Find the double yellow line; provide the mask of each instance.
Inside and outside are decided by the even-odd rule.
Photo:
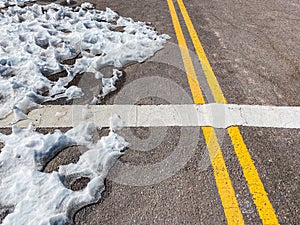
[[[240,132],[238,127],[234,126],[226,129],[230,137],[237,157],[241,166],[251,194],[259,215],[263,224],[274,225],[279,224],[273,208],[268,198],[268,195],[260,178],[256,168]],[[244,224],[244,219],[237,200],[223,156],[217,137],[215,130],[211,127],[201,127],[204,135],[211,161],[218,190],[228,224]],[[177,0],[178,5],[188,30],[198,57],[215,102],[220,103],[227,103],[219,84],[211,67],[195,29],[184,4],[182,0]],[[205,102],[197,77],[181,27],[173,1],[174,0],[167,0],[174,28],[177,38],[189,83],[194,101],[195,104],[205,104]]]

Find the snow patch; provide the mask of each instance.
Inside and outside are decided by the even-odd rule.
[[[11,6],[18,6],[22,7],[26,5],[26,3],[31,3],[37,1],[35,0],[0,0],[0,9],[5,8]]]
[[[51,101],[61,98],[69,100],[82,97],[83,93],[79,87],[69,85],[76,75],[87,72],[94,73],[96,78],[102,83],[102,92],[92,100],[93,104],[99,103],[104,96],[116,89],[115,84],[123,73],[117,69],[123,68],[130,64],[144,61],[161,49],[169,36],[165,35],[158,35],[154,29],[143,22],[135,22],[130,18],[122,17],[108,8],[104,12],[92,8],[92,4],[86,3],[73,9],[53,3],[48,5],[40,5],[36,4],[22,8],[17,6],[8,8],[0,13],[0,94],[0,119],[5,117],[16,107],[25,114],[37,107],[44,102]],[[108,66],[114,66],[112,77],[104,78],[100,70]],[[52,76],[65,70],[66,76],[57,78]],[[74,64],[65,62],[71,59],[76,59]],[[23,116],[16,118],[22,120]]]
[[[117,158],[122,154],[122,150],[127,146],[127,142],[111,130],[108,136],[102,137],[97,143],[93,143],[92,135],[97,132],[98,126],[92,123],[81,123],[80,125],[64,133],[58,130],[51,134],[44,135],[34,131],[32,127],[25,129],[21,129],[15,126],[12,129],[12,134],[8,135],[0,134],[0,141],[4,143],[0,156],[0,206],[9,208],[14,207],[14,211],[5,217],[2,225],[15,224],[63,224],[70,221],[75,212],[80,208],[89,204],[97,202],[101,197],[101,193],[104,189],[104,180],[109,170]],[[41,172],[45,165],[56,155],[65,148],[75,145],[87,146],[88,150],[82,154],[79,160],[76,164],[71,163],[60,167],[58,172],[47,173]],[[72,182],[82,177],[86,177],[90,179],[86,187],[82,190],[78,191],[74,191],[66,187],[65,181],[68,177],[72,177]]]

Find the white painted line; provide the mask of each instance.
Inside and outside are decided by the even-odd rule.
[[[76,105],[48,105],[36,110],[31,111],[28,116],[29,119],[16,123],[18,126],[25,127],[30,123],[37,127],[74,127],[82,121],[92,121],[105,127],[109,127],[109,118],[113,115],[117,115],[121,117],[124,127],[138,127],[183,126],[211,126],[217,128],[226,128],[233,125],[257,127],[290,128],[300,128],[300,107],[288,107],[248,105],[220,104],[212,103],[214,104],[196,105],[191,104],[183,105],[92,105],[88,106]],[[13,119],[13,114],[7,118],[0,121],[0,127],[5,128],[11,127]]]

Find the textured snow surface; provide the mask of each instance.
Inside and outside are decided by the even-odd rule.
[[[99,127],[92,123],[83,123],[65,133],[56,130],[53,134],[44,135],[36,132],[30,127],[26,129],[21,129],[17,127],[12,127],[12,134],[8,135],[0,134],[0,141],[4,143],[4,147],[1,149],[0,158],[0,207],[11,207],[15,210],[4,219],[3,223],[8,225],[15,224],[19,225],[26,224],[64,224],[70,220],[74,214],[79,208],[98,201],[101,197],[101,193],[104,189],[104,180],[109,170],[117,158],[122,154],[121,152],[127,145],[126,141],[111,130],[108,136],[103,137],[96,143],[92,142],[92,137]],[[65,148],[74,145],[82,145],[87,147],[88,151],[84,152],[77,163],[60,166],[58,172],[46,173],[40,171],[54,156]],[[86,188],[80,191],[73,191],[65,186],[65,180],[71,176],[73,181],[81,177],[88,177],[90,180]],[[112,121],[112,125],[118,123]]]
[[[91,104],[98,104],[104,96],[116,89],[115,84],[122,75],[122,69],[131,64],[145,61],[163,47],[169,37],[165,35],[158,35],[154,29],[142,22],[136,22],[129,18],[122,17],[108,8],[104,11],[93,9],[93,4],[85,3],[75,8],[71,8],[54,4],[25,6],[26,2],[32,2],[32,0],[0,0],[0,9],[4,8],[0,13],[0,120],[13,112],[15,121],[25,119],[30,111],[38,107],[45,102],[65,98],[69,100],[82,97],[82,90],[78,87],[70,84],[77,75],[82,75],[82,79],[89,75],[95,75],[102,87],[101,92],[91,100]],[[99,127],[92,123],[83,123],[65,133],[58,130],[51,134],[42,134],[37,132],[31,127],[24,129],[13,126],[11,135],[0,134],[0,142],[5,144],[0,153],[0,213],[4,210],[9,209],[13,210],[3,219],[3,224],[62,224],[69,223],[75,212],[82,207],[98,201],[104,188],[104,180],[109,170],[122,151],[129,144],[114,132],[122,125],[116,116],[111,121],[111,130],[108,136],[103,137],[96,142],[93,138]],[[78,162],[60,166],[58,171],[49,173],[42,172],[46,165],[60,152],[71,146],[85,146],[88,150],[82,153]],[[70,184],[81,178],[89,178],[89,182],[83,190],[75,191],[70,189]],[[100,70],[106,67],[112,67],[111,77],[104,77]],[[83,117],[88,118],[91,112],[85,111]],[[61,117],[60,113],[56,112],[55,117]]]
[[[0,0],[0,9],[3,8],[5,8],[11,6],[15,6],[15,5],[19,6],[23,6],[28,2],[35,2],[35,0]]]
[[[122,17],[108,8],[104,11],[95,10],[90,3],[85,3],[74,9],[56,4],[27,6],[23,8],[17,6],[9,7],[0,13],[0,119],[5,117],[13,110],[16,120],[24,119],[29,111],[37,107],[44,102],[64,98],[69,100],[82,97],[83,93],[79,87],[69,85],[76,75],[80,74],[89,75],[84,72],[93,73],[102,85],[102,92],[93,99],[92,103],[98,103],[101,98],[110,92],[115,90],[115,83],[122,74],[118,69],[123,68],[130,64],[144,61],[161,49],[169,36],[165,35],[158,35],[156,31],[142,22],[135,22],[131,19]],[[100,70],[108,65],[114,68],[111,78],[104,78]],[[53,75],[65,70],[66,76],[54,80]],[[66,65],[66,60],[77,58],[73,65]]]

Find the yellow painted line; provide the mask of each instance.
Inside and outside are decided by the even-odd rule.
[[[234,224],[239,225],[243,225],[244,223],[243,217],[236,198],[235,192],[233,188],[231,180],[227,170],[223,155],[218,141],[214,128],[210,127],[202,127],[202,129],[206,142],[210,158],[214,172],[216,183],[221,200],[224,211],[227,221],[228,225]]]
[[[250,193],[251,193],[258,212],[263,224],[268,224],[272,225],[279,224],[274,210],[269,200],[268,195],[260,178],[256,168],[248,150],[241,135],[238,127],[232,127],[227,129],[228,132],[231,138],[234,149],[243,171],[243,173],[248,185]],[[225,103],[227,102],[220,87],[213,71],[210,65],[203,48],[196,31],[194,27],[184,4],[182,0],[177,0],[180,9],[189,32],[197,54],[204,71],[207,80],[215,100],[218,103]]]
[[[214,172],[214,175],[224,211],[228,224],[237,224],[241,225],[244,224],[243,217],[236,198],[235,192],[232,185],[226,166],[219,143],[215,132],[213,128],[209,127],[202,127],[202,129],[206,142],[210,158]],[[189,54],[187,50],[187,45],[181,28],[175,8],[172,0],[167,0],[174,28],[178,41],[180,47],[183,60],[185,68],[187,72],[188,80],[192,73],[193,79],[193,86],[190,86],[193,96],[195,104],[203,104],[205,103],[198,81],[194,83],[194,80],[198,80],[196,76],[193,64]],[[198,87],[195,86],[197,84]]]
[[[182,0],[178,0],[178,4],[180,8],[181,12],[183,16],[189,32],[191,37],[197,54],[201,64],[203,70],[207,80],[209,86],[212,91],[212,95],[213,95],[216,102],[217,103],[225,103],[227,102],[223,94],[219,84],[215,76],[211,66],[207,58],[204,50],[198,37],[198,35],[194,27]]]
[[[174,26],[175,31],[177,36],[178,42],[183,60],[184,66],[185,67],[188,80],[191,90],[192,94],[195,104],[204,104],[205,102],[202,92],[200,88],[196,74],[186,43],[177,15],[172,1],[168,1],[172,19]]]
[[[236,154],[243,169],[244,174],[248,184],[250,191],[253,195],[254,202],[258,209],[258,212],[262,220],[263,224],[279,224],[277,218],[275,214],[272,206],[268,198],[268,195],[259,177],[259,175],[255,167],[254,163],[246,146],[243,140],[243,138],[237,126],[234,126],[227,129],[233,143]]]

